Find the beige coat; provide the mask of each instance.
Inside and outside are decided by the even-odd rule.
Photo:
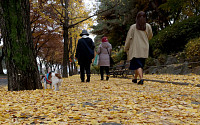
[[[110,54],[112,49],[112,45],[108,42],[102,42],[99,46],[97,52],[97,53],[99,56],[99,64],[98,62],[99,66],[110,66],[110,59],[109,54]]]
[[[136,24],[133,24],[130,28],[127,35],[125,43],[125,51],[127,54],[127,60],[131,60],[133,57],[138,58],[148,58],[149,52],[149,41],[152,37],[153,35],[151,26],[147,23],[146,24],[146,31],[138,30],[136,28]]]

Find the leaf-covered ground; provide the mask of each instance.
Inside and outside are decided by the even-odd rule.
[[[169,124],[173,125],[178,124],[200,124],[200,87],[176,85],[164,83],[149,82],[145,81],[144,85],[133,84],[130,79],[126,79],[110,78],[109,81],[101,81],[99,75],[92,75],[90,83],[81,83],[79,74],[71,77],[63,79],[63,82],[60,91],[54,91],[49,89],[45,90],[25,91],[11,92],[7,91],[7,87],[0,87],[0,124],[57,124],[61,125],[70,124],[87,124],[96,125],[100,124],[107,125],[109,122],[116,125],[121,124]],[[182,76],[170,75],[170,80],[177,79],[183,80],[189,78],[190,80],[199,81],[199,75],[191,76]],[[145,75],[146,79],[164,78],[166,75]]]
[[[162,81],[166,81],[166,83],[169,82],[169,83],[172,82],[187,83],[194,85],[196,85],[200,84],[200,75],[191,74],[185,75],[179,75],[165,74],[161,74],[159,75],[156,74],[152,75],[145,75],[144,78],[146,79],[155,80]],[[132,75],[128,75],[127,78],[133,78],[133,76]],[[119,75],[118,77],[120,77]]]

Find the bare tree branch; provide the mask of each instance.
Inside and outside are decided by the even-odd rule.
[[[64,18],[64,15],[57,10],[52,3],[51,6],[52,6],[54,10],[56,10],[57,13],[61,15],[62,18]],[[60,18],[61,23],[63,23],[63,22]]]
[[[118,4],[115,5],[108,9],[94,14],[93,15],[86,18],[76,23],[69,25],[68,24],[68,28],[71,28],[77,25],[78,24],[83,22],[93,17],[103,13],[112,9],[116,7]]]
[[[33,21],[32,19],[30,23],[32,24],[33,23],[39,19],[40,15],[37,15],[35,19],[34,17]]]

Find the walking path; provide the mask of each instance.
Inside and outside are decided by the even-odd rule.
[[[174,84],[145,81],[144,85],[133,84],[130,79],[126,79],[110,78],[109,81],[101,81],[99,75],[92,75],[90,83],[81,83],[79,74],[71,77],[63,79],[63,82],[60,91],[55,92],[49,89],[45,90],[10,92],[6,91],[6,88],[0,88],[0,94],[2,95],[0,109],[0,124],[8,123],[25,124],[76,124],[109,125],[136,124],[173,124],[171,125],[180,124],[200,124],[200,88],[189,85],[190,86],[174,85]],[[179,78],[176,76],[171,76],[170,79]],[[152,76],[145,76],[146,80]]]
[[[0,86],[2,86],[3,84],[3,86],[8,84],[7,77],[7,75],[0,75]]]

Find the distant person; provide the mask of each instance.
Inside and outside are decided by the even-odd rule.
[[[90,82],[90,66],[92,62],[92,60],[94,57],[94,49],[95,47],[92,39],[90,38],[89,37],[89,32],[88,34],[87,30],[82,30],[82,32],[80,35],[82,38],[79,39],[78,42],[77,46],[76,53],[75,57],[78,59],[78,63],[80,66],[80,74],[81,82],[85,82],[85,72],[86,70],[87,77],[86,82]]]
[[[109,80],[109,75],[110,59],[110,55],[112,50],[112,46],[109,42],[107,37],[103,37],[102,39],[102,43],[100,44],[98,48],[97,53],[99,56],[99,64],[100,68],[101,80],[104,80],[104,69],[106,72],[106,80]]]
[[[130,60],[130,65],[129,69],[131,70],[135,70],[135,75],[133,80],[132,81],[133,83],[137,83],[137,78],[139,75],[140,80],[138,83],[139,85],[143,85],[144,82],[143,77],[143,68],[145,63],[145,59],[148,58],[149,52],[149,41],[152,37],[153,36],[152,29],[150,25],[151,24],[146,23],[146,16],[145,12],[141,11],[139,12],[138,13],[136,19],[136,24],[131,25],[131,26],[128,32],[125,43],[125,50],[127,54],[127,60]]]

